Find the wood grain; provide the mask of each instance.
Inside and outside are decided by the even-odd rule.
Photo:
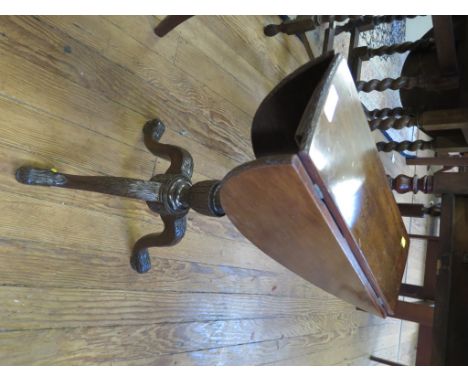
[[[197,85],[187,88],[182,87],[187,82],[182,78],[174,78],[178,73],[169,62],[160,59],[152,61],[165,65],[165,69],[170,79],[164,88],[153,87],[152,82],[161,87],[159,79],[160,70],[153,71],[153,77],[145,80],[131,74],[118,63],[116,64],[100,54],[101,49],[89,47],[73,39],[59,30],[35,19],[28,19],[28,23],[21,19],[6,19],[4,26],[10,44],[0,44],[0,48],[7,59],[6,64],[11,75],[2,82],[2,92],[33,105],[39,103],[42,109],[65,118],[94,130],[98,129],[107,136],[118,137],[127,144],[133,144],[137,135],[127,137],[116,131],[115,126],[122,126],[133,134],[137,133],[146,120],[157,116],[167,124],[165,139],[170,143],[176,142],[192,152],[197,160],[197,152],[212,152],[216,158],[211,160],[199,160],[200,166],[204,163],[210,164],[213,160],[228,163],[228,168],[246,158],[243,153],[238,161],[229,161],[219,158],[218,150],[194,149],[192,145],[200,142],[191,128],[200,130],[200,121],[204,114],[193,107],[192,99],[204,100],[207,96],[192,95],[194,90],[201,88]],[[210,123],[205,119],[204,131],[209,131],[213,125],[230,123],[223,109],[217,110],[209,110]],[[53,97],[42,99],[34,96],[46,87],[51,87]],[[131,56],[125,55],[127,61],[146,51],[145,47],[139,46],[140,52],[133,51]],[[77,100],[79,104],[76,109],[64,98],[64,94]],[[71,46],[73,41],[72,53],[67,55],[56,47]],[[32,40],[33,50],[20,42]],[[172,82],[183,88],[171,96],[178,87],[171,87]],[[185,110],[182,101],[185,97],[190,111]],[[225,124],[220,131],[229,134],[230,130]],[[238,144],[225,145],[226,149],[235,148]],[[248,125],[238,123],[236,126],[244,126],[248,132]],[[173,106],[168,104],[168,97],[172,98]],[[104,104],[104,110],[95,106]],[[216,117],[220,118],[219,122],[212,121]],[[125,90],[118,90],[121,85]],[[120,39],[118,35],[111,38]],[[143,97],[144,101],[136,102]],[[126,61],[127,66],[133,64]],[[35,76],[27,75],[35,72]],[[158,75],[156,81],[154,74]]]
[[[216,265],[165,258],[156,253],[153,257],[153,271],[143,278],[134,273],[129,267],[129,254],[112,251],[98,251],[91,249],[72,249],[29,240],[2,239],[0,242],[2,247],[0,275],[3,285],[18,286],[57,287],[93,289],[95,288],[127,290],[229,293],[298,297],[303,298],[327,298],[326,293],[320,293],[303,280],[291,273],[259,270],[222,265]]]
[[[0,318],[3,330],[21,330],[99,326],[136,325],[169,322],[214,321],[247,318],[263,318],[281,316],[290,316],[306,314],[319,314],[324,311],[335,314],[345,309],[349,309],[349,305],[336,299],[327,298],[307,299],[261,295],[255,296],[239,294],[171,292],[123,291],[119,290],[48,288],[9,287],[5,286],[2,290],[3,302]]]
[[[325,364],[341,360],[375,346],[398,346],[397,324],[374,318],[306,283],[251,245],[226,219],[213,219],[190,213],[187,237],[176,247],[151,251],[154,270],[142,277],[128,267],[129,249],[138,236],[161,229],[159,218],[148,211],[144,203],[77,191],[27,187],[14,181],[14,170],[23,163],[48,166],[78,174],[127,176],[148,179],[153,173],[164,171],[167,163],[148,154],[142,142],[141,129],[147,119],[159,117],[167,124],[163,142],[184,146],[195,157],[195,180],[220,179],[233,168],[253,158],[249,131],[256,103],[281,78],[308,60],[303,47],[294,36],[263,37],[263,26],[279,20],[274,16],[247,16],[199,17],[200,38],[174,32],[161,39],[154,35],[155,16],[63,17],[1,17],[0,22],[0,110],[0,349],[0,364],[257,364],[275,362],[294,363],[293,359],[313,351],[316,356],[304,362]],[[370,331],[364,342],[359,336]]]
[[[315,92],[305,111],[298,129],[304,136],[299,155],[312,178],[319,186],[323,193],[325,201],[352,250],[356,259],[373,288],[381,299],[387,314],[391,313],[395,305],[408,254],[409,240],[407,232],[392,194],[388,186],[383,165],[378,159],[378,155],[373,138],[368,129],[365,115],[350,72],[345,60],[335,58],[330,65],[320,96]],[[333,114],[327,113],[327,105],[334,90],[337,95],[337,107]]]
[[[0,345],[5,351],[6,357],[2,361],[7,364],[47,364],[52,361],[58,364],[135,364],[160,364],[175,363],[183,357],[190,359],[191,352],[200,353],[199,349],[211,349],[212,354],[223,347],[230,347],[240,355],[244,344],[255,342],[259,348],[262,342],[283,341],[288,338],[317,336],[326,333],[325,339],[345,336],[349,333],[353,333],[369,324],[367,315],[351,310],[333,316],[321,315],[307,315],[279,318],[252,319],[177,323],[166,323],[147,325],[78,328],[43,330],[13,331],[0,333]],[[30,343],[34,344],[26,353],[23,348],[22,343]],[[190,363],[197,364],[195,356]],[[285,354],[283,349],[278,355]],[[336,326],[336,320],[341,324]],[[177,353],[175,357],[169,356]],[[212,361],[216,362],[213,356]]]
[[[223,181],[220,192],[222,204],[227,216],[239,230],[257,246],[274,259],[313,284],[361,308],[380,316],[385,316],[377,302],[377,297],[360,269],[353,260],[352,252],[322,200],[316,196],[313,184],[297,155],[284,155],[267,157],[251,162],[232,171]],[[341,270],[339,278],[335,277],[337,270]]]
[[[350,358],[356,357],[369,349],[369,344],[373,342],[373,346],[378,348],[378,344],[388,344],[393,336],[397,336],[400,330],[400,326],[398,322],[394,321],[387,321],[384,325],[370,326],[363,328],[357,328],[353,336],[344,336],[331,339],[330,343],[325,343],[320,346],[310,346],[307,350],[303,349],[291,353],[292,357],[284,359],[280,359],[266,363],[266,365],[289,365],[293,366],[308,365],[335,364],[349,357]]]

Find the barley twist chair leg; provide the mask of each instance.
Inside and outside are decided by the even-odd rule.
[[[163,37],[168,33],[178,26],[180,24],[193,16],[188,16],[170,15],[172,16],[167,16],[154,28],[154,32],[157,36],[162,37]]]
[[[221,182],[217,180],[206,180],[192,185],[191,178],[193,171],[193,159],[187,151],[177,146],[163,144],[159,142],[165,130],[164,124],[158,119],[153,119],[145,124],[143,131],[145,145],[154,155],[168,159],[171,163],[166,173],[154,175],[149,181],[136,179],[105,176],[82,176],[60,173],[53,169],[44,169],[27,166],[20,167],[16,172],[17,181],[24,184],[75,189],[95,192],[143,200],[153,212],[159,214],[164,224],[164,229],[160,232],[147,235],[140,238],[134,245],[130,262],[133,269],[140,273],[145,273],[150,269],[151,265],[148,248],[176,245],[184,236],[186,229],[186,216],[190,208],[204,215],[215,217],[224,216],[219,193]]]

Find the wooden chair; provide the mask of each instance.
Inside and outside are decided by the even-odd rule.
[[[194,165],[190,154],[183,149],[159,142],[164,131],[164,125],[158,120],[147,122],[143,131],[146,147],[155,155],[168,158],[172,163],[165,174],[158,174],[148,181],[123,178],[78,176],[29,167],[20,167],[15,177],[23,184],[80,189],[146,200],[150,209],[160,215],[165,225],[163,232],[145,236],[135,243],[130,263],[140,273],[150,270],[149,247],[174,245],[183,238],[186,226],[186,216],[190,208],[209,216],[218,217],[226,214],[236,227],[250,240],[267,254],[305,279],[352,304],[374,314],[384,317],[394,311],[408,251],[409,238],[389,187],[361,106],[353,79],[342,56],[328,55],[301,67],[278,84],[261,104],[254,118],[252,129],[252,143],[257,159],[232,170],[222,181],[204,181],[192,185],[190,179]]]
[[[354,79],[359,82],[362,61],[368,60],[373,57],[398,53],[402,53],[426,47],[432,43],[428,41],[420,41],[416,43],[410,44],[409,43],[390,46],[384,46],[377,49],[371,49],[367,47],[359,47],[359,37],[360,33],[374,29],[377,25],[385,23],[390,23],[396,20],[403,20],[407,18],[413,18],[417,16],[356,16],[334,15],[318,15],[314,16],[299,16],[295,19],[286,21],[280,24],[270,24],[264,27],[264,31],[265,35],[271,37],[280,33],[284,33],[289,35],[303,33],[314,30],[320,26],[327,24],[325,32],[324,41],[322,48],[322,55],[326,54],[332,51],[335,37],[343,33],[351,33],[348,57],[348,63]],[[359,90],[368,89],[370,85],[366,85],[362,84]],[[336,25],[337,22],[343,22],[348,21],[342,25]]]
[[[466,234],[466,228],[468,224],[468,196],[449,193],[443,193],[440,209],[440,232],[437,236],[415,235],[409,235],[414,239],[427,240],[427,248],[424,281],[422,286],[402,284],[400,295],[419,299],[417,303],[399,302],[395,308],[394,317],[419,323],[416,358],[416,365],[422,366],[435,365],[468,365],[468,329],[466,325],[468,318],[468,288],[466,282],[468,274],[468,238]],[[376,361],[387,364],[396,364],[392,361],[371,358]]]
[[[384,46],[374,49],[363,46],[358,46],[360,33],[374,28],[379,24],[412,18],[417,16],[393,16],[299,16],[293,20],[287,20],[280,24],[269,24],[263,29],[266,35],[272,37],[279,33],[298,35],[305,47],[310,58],[314,57],[304,32],[313,30],[322,25],[327,24],[322,52],[323,56],[333,50],[334,37],[342,33],[351,33],[348,57],[348,64],[355,80],[358,91],[367,92],[375,91],[420,89],[437,95],[441,91],[450,91],[459,86],[458,67],[452,16],[433,16],[434,33],[415,42],[406,42],[398,45]],[[365,109],[371,130],[379,129],[384,132],[390,128],[399,129],[416,126],[434,138],[430,141],[378,142],[378,151],[413,151],[429,149],[439,152],[468,152],[468,109],[428,110],[424,111],[408,108],[393,108],[370,110]],[[373,57],[405,53],[417,54],[435,50],[439,69],[436,73],[420,76],[402,76],[395,79],[387,78],[380,80],[360,81],[362,62],[369,60]],[[173,29],[192,16],[178,16],[174,15],[165,17],[155,28],[155,33],[162,38]],[[344,25],[336,26],[336,22],[348,21]]]
[[[296,34],[316,29],[319,25],[328,24],[325,34],[322,54],[332,51],[335,36],[347,32],[351,34],[348,56],[348,64],[356,82],[357,90],[364,92],[395,90],[408,91],[416,89],[419,95],[422,91],[437,98],[441,92],[450,92],[459,88],[460,82],[452,16],[433,16],[433,33],[416,41],[372,49],[365,46],[358,46],[360,33],[374,28],[380,24],[417,16],[309,16],[287,21],[277,25],[269,24],[264,29],[266,36],[273,36],[279,33]],[[414,151],[424,149],[433,149],[439,152],[464,152],[468,150],[468,109],[452,109],[446,110],[433,107],[425,110],[416,101],[412,108],[376,109],[371,111],[365,109],[371,130],[385,131],[391,128],[398,129],[415,126],[423,130],[434,139],[430,141],[379,142],[379,151]],[[373,79],[366,81],[360,80],[362,62],[369,60],[373,57],[404,53],[416,55],[422,52],[433,52],[437,59],[437,68],[422,75],[403,75],[398,78]],[[344,25],[336,26],[335,22],[348,21]],[[416,65],[419,61],[409,60]]]

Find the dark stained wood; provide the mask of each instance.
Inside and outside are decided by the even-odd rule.
[[[468,198],[465,196],[456,196],[454,202],[452,248],[449,262],[442,265],[443,268],[450,267],[450,282],[443,287],[445,291],[448,285],[448,289],[449,297],[447,302],[448,306],[448,315],[445,322],[446,328],[446,354],[444,364],[453,366],[460,365],[468,365],[468,328],[467,324],[468,320],[468,286],[467,282],[468,274],[468,237],[466,232],[468,224]]]
[[[402,74],[406,76],[420,75],[425,76],[441,75],[448,76],[456,72],[459,77],[459,86],[453,89],[447,90],[426,91],[422,89],[402,89],[401,94],[401,100],[404,107],[414,107],[418,110],[440,110],[458,108],[465,108],[467,104],[466,86],[468,78],[465,74],[468,61],[467,51],[466,47],[468,42],[466,24],[467,17],[463,15],[451,16],[433,16],[434,27],[423,38],[435,38],[436,49],[410,52],[402,69]]]
[[[455,38],[453,28],[452,16],[446,15],[438,15],[436,16],[432,16],[432,20],[437,54],[439,67],[442,74],[447,75],[457,73],[458,69],[458,66],[455,42]]]
[[[135,126],[141,126],[150,118],[159,117],[169,126],[179,126],[176,130],[168,128],[168,135],[172,135],[172,142],[184,147],[192,153],[196,150],[202,155],[207,155],[208,142],[199,142],[203,130],[214,137],[213,126],[226,126],[226,131],[221,135],[230,134],[234,140],[225,148],[243,147],[238,158],[228,156],[227,160],[234,166],[252,158],[248,134],[233,131],[243,126],[248,126],[249,121],[241,111],[207,87],[200,86],[199,82],[174,65],[169,59],[149,51],[145,45],[138,43],[105,19],[91,18],[16,18],[4,17],[1,24],[9,30],[9,41],[15,44],[16,50],[9,44],[0,44],[1,53],[9,59],[5,64],[12,75],[3,84],[10,93],[30,104],[38,104],[41,109],[81,125],[88,119],[107,121],[103,125],[96,128],[101,134],[115,138],[120,135],[115,130],[115,119],[110,115],[119,115],[125,122],[126,140],[120,138],[124,143],[135,142]],[[70,93],[77,92],[83,104],[75,112],[63,96],[63,87]],[[51,86],[51,96],[54,102],[39,99],[33,95],[46,86]],[[211,104],[209,116],[195,112],[201,107],[201,100]],[[119,40],[119,49],[106,49],[107,42],[113,39]],[[67,55],[56,47],[72,45],[72,53]],[[22,75],[29,72],[39,73],[26,81],[21,81]],[[55,84],[53,78],[60,78],[64,85]],[[125,67],[131,62],[134,69],[129,72]],[[96,105],[101,103],[105,109],[96,109]],[[25,40],[35,47],[30,50]],[[91,79],[86,77],[84,73],[90,73]],[[221,163],[226,163],[226,159],[220,158]],[[194,143],[199,149],[191,149]],[[109,81],[109,77],[120,80]],[[151,67],[153,71],[149,72],[146,67]],[[205,118],[205,124],[199,122]],[[179,83],[175,88],[172,83]],[[104,50],[107,56],[101,55]],[[166,107],[158,107],[165,103]]]
[[[433,315],[434,309],[431,305],[424,303],[414,303],[403,301],[398,301],[396,305],[395,312],[392,316],[399,319],[416,322],[428,326],[432,326],[433,320]]]
[[[429,165],[452,166],[468,166],[468,157],[448,156],[440,156],[438,157],[426,157],[422,158],[418,157],[414,158],[407,158],[405,162],[409,165],[424,165],[429,166]]]
[[[436,291],[437,267],[438,258],[439,252],[439,241],[428,240],[426,254],[424,270],[423,290],[423,294],[426,299],[434,300]]]
[[[437,271],[437,276],[434,313],[433,322],[432,342],[431,365],[445,365],[446,361],[448,334],[448,321],[450,302],[450,294],[452,275],[452,270],[450,265],[452,260],[453,240],[453,226],[455,199],[453,194],[442,195],[441,207],[440,230],[439,251],[438,255],[439,261],[439,265]]]
[[[167,161],[153,158],[143,147],[140,128],[148,118],[161,117],[167,124],[166,137],[169,143],[182,146],[196,157],[195,181],[220,178],[235,166],[254,158],[250,145],[249,127],[258,104],[279,80],[308,60],[298,38],[264,39],[261,26],[276,20],[276,16],[198,16],[160,39],[152,32],[159,19],[152,16],[52,17],[0,17],[0,58],[3,73],[0,83],[0,280],[0,327],[13,324],[14,330],[0,330],[0,364],[168,364],[326,364],[346,362],[369,352],[400,348],[409,336],[398,320],[384,320],[361,312],[296,276],[248,242],[226,218],[212,219],[193,213],[188,220],[189,233],[178,247],[152,250],[154,271],[141,278],[127,266],[132,242],[143,234],[160,230],[163,226],[139,201],[66,190],[37,189],[37,194],[15,182],[14,170],[23,163],[53,167],[65,172],[98,176],[118,175],[146,179],[168,167]]]
[[[350,347],[349,335],[355,331],[369,342],[378,337],[380,344],[388,343],[389,336],[395,333],[397,325],[374,325],[369,328],[369,335],[366,330],[368,322],[364,313],[350,312],[330,315],[308,315],[273,318],[179,323],[145,324],[114,327],[86,327],[4,332],[0,333],[0,345],[3,350],[1,364],[18,365],[32,364],[87,365],[100,364],[127,365],[222,364],[244,364],[244,357],[255,357],[255,363],[269,362],[299,354],[309,350],[319,351],[328,347],[334,347],[346,344]],[[341,315],[343,320],[338,329],[334,323]],[[281,344],[279,350],[276,344]],[[29,345],[26,349],[24,343]]]
[[[184,16],[170,15],[172,16],[167,16],[155,27],[154,32],[157,36],[162,37],[163,37],[172,30],[182,23],[188,19],[192,17],[193,16]]]
[[[464,172],[454,173],[456,172],[439,172],[434,175],[433,182],[433,192],[439,194],[449,193],[460,194],[468,195],[468,173]]]
[[[424,299],[425,297],[423,291],[423,287],[421,286],[403,283],[402,283],[400,287],[399,295],[402,296],[414,298],[419,299]]]
[[[421,114],[421,118],[420,123],[421,127],[430,135],[439,131],[443,130],[464,129],[468,128],[468,110],[463,108],[464,109],[452,109],[442,110],[426,111]]]
[[[325,32],[324,41],[322,50],[322,54],[324,55],[332,51],[333,50],[335,35],[335,21],[332,19],[329,23],[328,27]]]
[[[425,207],[424,204],[412,203],[398,203],[398,207],[400,212],[402,216],[411,217],[417,217],[422,218],[426,215],[435,216],[440,216],[440,206],[436,205],[429,206]]]
[[[374,356],[371,355],[369,358],[370,360],[383,364],[390,366],[406,366],[400,363],[389,360]]]
[[[359,56],[355,55],[355,50],[359,45],[360,29],[356,27],[351,30],[350,37],[350,44],[348,50],[348,56],[350,59],[350,69],[354,79],[356,80],[360,80],[361,76],[362,61]]]
[[[414,239],[418,239],[432,241],[438,241],[439,239],[439,237],[437,236],[423,235],[417,234],[409,234],[409,237]]]
[[[300,160],[297,156],[280,156],[261,159],[240,167],[231,172],[223,182],[221,190],[221,201],[227,215],[237,228],[251,241],[267,254],[302,277],[323,289],[351,303],[375,314],[382,315],[371,286],[367,283],[346,242],[325,205],[317,195],[313,184]],[[339,268],[340,272],[339,277],[333,277]]]
[[[387,334],[384,334],[381,329],[368,328],[370,330],[364,330],[356,329],[360,339],[358,344],[353,350],[351,344],[345,339],[341,340],[339,339],[333,340],[334,347],[323,351],[317,351],[321,346],[310,347],[304,352],[288,359],[282,360],[275,362],[265,363],[268,365],[293,365],[297,366],[306,365],[316,365],[320,364],[326,359],[330,364],[349,364],[354,359],[358,357],[362,357],[366,360],[361,364],[369,365],[369,354],[376,353],[380,355],[386,351],[388,347],[385,345],[377,345],[368,351],[366,344],[373,336],[378,336],[383,343],[388,335],[390,337],[401,335],[401,328],[397,329],[398,325],[396,327],[397,320],[385,320],[385,325],[387,328]],[[345,360],[339,361],[336,352],[344,350],[348,356]]]
[[[431,357],[432,353],[432,327],[430,326],[420,324],[419,327],[417,346],[416,359],[416,366],[430,366]]]
[[[321,189],[328,207],[355,254],[357,260],[378,294],[382,298],[388,312],[395,305],[408,253],[409,239],[394,198],[387,186],[384,169],[379,159],[374,140],[366,125],[366,120],[359,97],[355,89],[353,80],[345,61],[335,64],[326,75],[323,85],[326,90],[315,93],[305,112],[300,124],[297,135],[303,135],[300,155],[309,173]],[[331,104],[333,91],[337,96],[337,106],[331,117],[326,111]],[[386,227],[386,229],[369,230],[369,224],[375,227]]]

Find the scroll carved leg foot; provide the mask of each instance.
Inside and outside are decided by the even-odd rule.
[[[147,273],[151,268],[151,263],[148,248],[153,247],[163,247],[177,245],[185,234],[186,228],[186,215],[181,216],[167,215],[161,215],[164,224],[164,228],[162,232],[147,235],[140,238],[134,245],[130,262],[133,269],[140,273]]]
[[[264,34],[269,37],[272,37],[281,32],[279,28],[279,25],[273,24],[269,24],[264,27]]]
[[[192,156],[186,150],[174,145],[164,144],[159,142],[165,131],[165,127],[162,121],[155,119],[147,122],[143,128],[144,142],[148,150],[156,156],[169,160],[171,162],[170,166],[166,172],[168,174],[181,174],[190,179],[192,175],[194,166]]]

